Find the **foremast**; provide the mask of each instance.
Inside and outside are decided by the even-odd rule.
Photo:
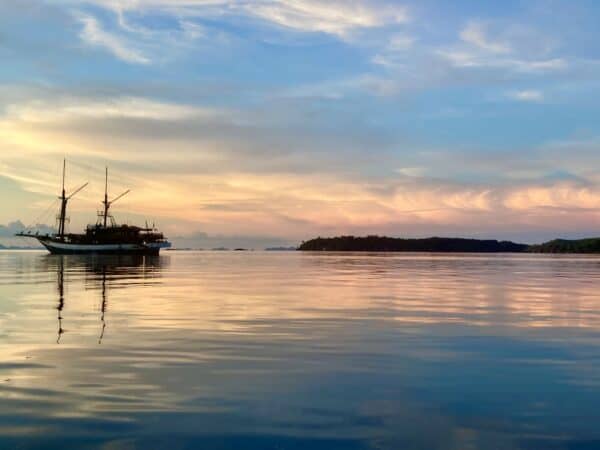
[[[65,226],[67,219],[67,205],[69,200],[75,195],[83,189],[90,183],[87,182],[78,188],[72,193],[68,196],[66,196],[65,186],[66,164],[66,157],[63,161],[62,184],[62,188],[61,195],[58,197],[61,201],[60,211],[58,217],[58,229],[57,236],[60,240],[64,240],[65,236]]]
[[[65,186],[66,159],[63,160],[62,185],[62,193],[59,198],[61,201],[61,205],[58,220],[58,231],[57,235],[60,239],[64,239],[65,230],[66,214],[67,203],[68,201],[66,197]]]

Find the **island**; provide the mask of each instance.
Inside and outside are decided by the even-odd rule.
[[[574,253],[587,254],[600,253],[600,238],[586,238],[588,239],[571,240],[561,239],[557,239],[538,245],[531,245],[528,249],[529,252],[536,253]]]
[[[303,242],[298,248],[299,251],[336,251],[343,252],[347,251],[364,252],[446,252],[471,253],[600,253],[600,238],[573,240],[558,239],[541,244],[533,245],[498,240],[436,237],[424,238],[397,238],[382,236],[373,235],[365,237],[345,236],[326,238],[320,237]]]

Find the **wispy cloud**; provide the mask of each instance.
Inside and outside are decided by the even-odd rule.
[[[222,114],[218,110],[158,101],[144,98],[123,96],[123,97],[96,99],[69,98],[55,99],[51,105],[46,101],[31,101],[14,105],[9,105],[6,109],[5,120],[16,120],[31,123],[46,123],[72,120],[122,118],[174,121],[178,120],[202,117],[212,117]]]
[[[163,0],[126,1],[106,0],[89,0],[85,3],[92,3],[112,10],[122,14],[135,11],[160,11],[171,14],[176,17],[208,17],[239,16],[253,17],[274,25],[305,32],[320,32],[342,36],[355,29],[378,27],[391,24],[405,23],[411,19],[407,8],[394,2],[384,2],[331,0],[326,2],[318,0]]]
[[[540,102],[544,100],[544,96],[542,92],[538,90],[522,90],[520,91],[512,91],[507,93],[507,97],[514,100],[525,102]]]
[[[535,73],[554,72],[568,68],[568,62],[561,58],[555,58],[543,60],[529,60],[516,57],[499,57],[462,50],[454,50],[441,49],[436,51],[436,53],[457,68],[489,68],[504,69],[524,73]]]
[[[239,6],[250,15],[254,15],[272,23],[301,31],[312,32],[321,32],[339,35],[344,35],[353,29],[370,28],[391,24],[405,23],[410,19],[406,8],[390,4],[386,5],[372,5],[367,2],[352,2],[336,0],[325,2],[318,0],[277,0],[251,3],[246,3]]]
[[[512,25],[496,26],[493,31],[490,22],[471,21],[458,33],[461,43],[448,47],[435,49],[435,53],[457,68],[469,69],[482,69],[486,68],[533,74],[540,74],[568,69],[568,61],[561,57],[552,54],[553,44],[553,39],[543,35],[535,30],[522,26]]]
[[[507,97],[507,83],[512,82],[523,84],[527,82],[535,85],[536,80],[551,80],[556,81],[590,71],[590,64],[571,57],[561,49],[555,36],[550,36],[530,26],[491,20],[484,21],[468,20],[464,26],[454,31],[456,39],[445,42],[434,42],[414,29],[404,32],[396,32],[389,35],[387,43],[379,46],[370,59],[376,69],[368,76],[387,86],[385,92],[394,95],[400,93],[417,94],[433,88],[470,84],[488,87],[490,97]]]
[[[499,41],[491,41],[486,34],[486,29],[484,24],[479,22],[470,22],[460,33],[460,38],[464,41],[486,51],[494,53],[503,54],[509,53],[511,50],[510,46],[505,42]]]
[[[80,36],[85,43],[96,47],[100,47],[106,50],[125,62],[137,64],[148,64],[152,61],[139,50],[130,42],[115,34],[109,32],[103,29],[99,21],[91,15],[81,13],[76,16],[83,26]]]

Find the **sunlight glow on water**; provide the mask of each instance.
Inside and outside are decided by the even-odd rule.
[[[167,252],[159,258],[49,256],[42,252],[0,252],[0,448],[314,449],[469,449],[577,449],[600,448],[600,293],[600,258],[574,256],[378,254],[313,254],[289,252]]]

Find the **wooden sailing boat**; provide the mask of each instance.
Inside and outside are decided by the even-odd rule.
[[[31,237],[36,239],[50,252],[56,254],[158,254],[161,248],[167,248],[171,246],[170,242],[154,227],[141,227],[122,224],[117,224],[114,218],[109,212],[111,205],[130,192],[129,189],[112,200],[108,201],[108,169],[106,169],[105,180],[105,192],[102,210],[98,212],[98,219],[95,225],[88,225],[83,233],[66,233],[65,225],[68,220],[67,215],[67,204],[78,193],[89,184],[86,183],[67,196],[65,189],[65,180],[66,162],[63,162],[62,191],[60,197],[60,209],[57,218],[58,223],[57,233],[41,235],[23,231],[17,234],[17,236]]]

